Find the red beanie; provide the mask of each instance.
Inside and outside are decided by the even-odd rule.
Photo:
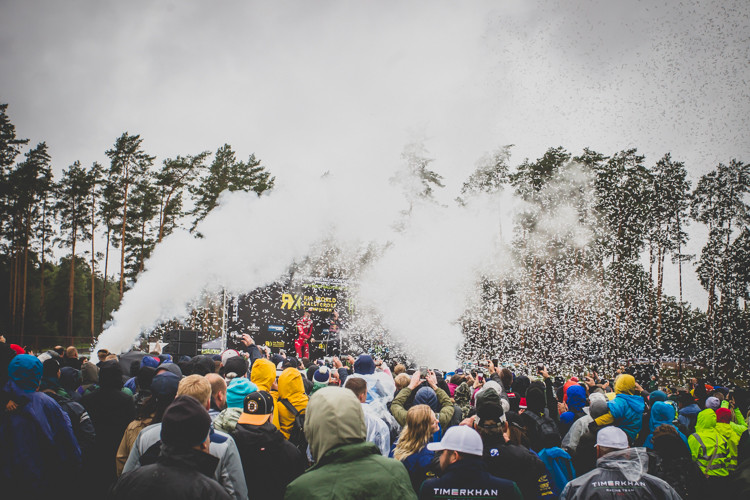
[[[716,410],[717,422],[718,423],[722,423],[727,424],[730,422],[731,418],[731,413],[729,409],[727,408],[720,408]]]
[[[20,346],[16,344],[10,344],[10,348],[18,355],[23,354],[25,354],[25,350]]]

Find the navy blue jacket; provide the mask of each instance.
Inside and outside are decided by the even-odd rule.
[[[478,498],[522,500],[522,496],[516,484],[512,481],[498,478],[489,474],[485,464],[481,457],[472,457],[468,456],[448,466],[441,477],[425,481],[420,491],[419,500],[439,498],[445,500],[478,499]]]
[[[4,408],[0,409],[0,490],[3,494],[3,498],[37,498],[53,494],[55,489],[59,489],[65,479],[78,472],[81,464],[81,453],[68,416],[52,398],[44,393],[24,391],[11,380],[6,383],[4,390],[12,395],[14,401],[18,403],[19,409],[8,413]]]

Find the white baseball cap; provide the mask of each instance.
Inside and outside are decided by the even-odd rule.
[[[459,425],[448,429],[440,442],[427,444],[427,450],[434,451],[451,450],[471,455],[479,456],[483,456],[483,445],[481,437],[478,432],[470,427],[463,425]]]
[[[614,426],[608,426],[598,431],[596,445],[613,449],[625,449],[629,448],[628,439],[626,433],[619,428]]]

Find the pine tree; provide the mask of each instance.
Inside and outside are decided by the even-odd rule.
[[[119,295],[121,300],[124,292],[125,276],[126,235],[128,210],[128,199],[131,186],[140,183],[153,163],[154,157],[147,155],[142,148],[142,140],[139,135],[129,135],[126,131],[116,141],[114,147],[106,152],[111,161],[109,175],[116,180],[117,192],[122,201],[121,218],[120,250],[121,250]]]
[[[206,151],[194,156],[178,156],[174,159],[169,158],[164,160],[162,168],[155,176],[155,184],[158,190],[160,200],[159,211],[159,218],[158,243],[162,240],[164,236],[170,233],[177,223],[178,219],[183,216],[183,193],[190,188],[206,167],[205,162],[210,153]]]
[[[70,248],[71,256],[70,263],[76,263],[76,245],[79,240],[84,241],[91,237],[88,226],[90,213],[90,194],[94,183],[92,174],[81,167],[80,162],[76,162],[64,171],[57,188],[57,203],[56,208],[60,217],[59,222],[60,228],[63,238],[59,240],[60,246]],[[69,286],[66,333],[69,337],[73,337],[73,317],[75,286],[75,265],[71,265],[69,271]]]

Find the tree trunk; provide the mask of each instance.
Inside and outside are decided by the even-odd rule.
[[[21,305],[21,313],[20,330],[22,336],[25,332],[25,316],[26,308],[28,268],[28,251],[29,243],[30,221],[30,214],[27,214],[26,221],[24,256],[23,277]]]
[[[658,281],[657,286],[657,346],[660,345],[662,322],[662,304],[663,276],[665,252],[663,246],[658,249],[657,278]]]
[[[95,224],[95,200],[93,195],[92,198],[92,207],[91,222],[92,226],[91,237],[91,290],[90,330],[92,342],[93,344],[95,340]]]
[[[124,291],[124,273],[125,251],[125,235],[126,231],[127,211],[127,203],[128,189],[129,185],[126,183],[124,191],[123,216],[121,234],[121,262],[119,292],[119,297],[121,301]]]
[[[72,338],[73,332],[73,318],[74,296],[75,257],[76,242],[77,236],[77,227],[73,226],[71,255],[69,279],[69,299],[67,321],[67,335]]]
[[[44,291],[45,281],[44,277],[46,261],[45,263],[46,224],[47,206],[46,194],[43,205],[42,232],[41,269],[40,292],[40,303],[39,314],[40,318],[44,317],[44,311],[45,289]]]
[[[107,291],[108,265],[108,256],[110,244],[110,238],[111,230],[108,224],[107,226],[106,237],[105,264],[104,267],[103,279],[103,283],[100,308],[100,317],[99,328],[101,332],[103,329],[104,318],[105,308],[105,304]]]

